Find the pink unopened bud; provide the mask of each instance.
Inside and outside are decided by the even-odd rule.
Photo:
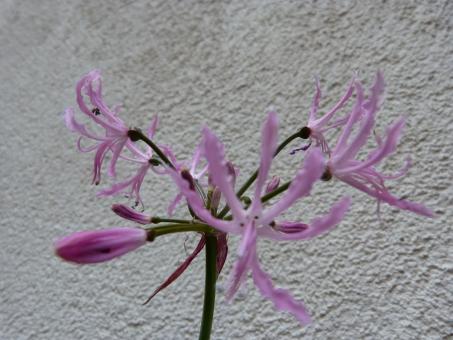
[[[265,192],[266,194],[271,192],[278,188],[280,182],[280,178],[277,176],[273,176],[271,180],[268,183]]]
[[[135,210],[129,207],[122,204],[116,204],[112,205],[112,211],[119,216],[125,219],[142,224],[149,224],[151,219],[151,217],[142,213],[138,212]]]
[[[132,251],[146,243],[147,239],[147,233],[145,230],[136,228],[113,228],[103,230],[78,232],[62,238],[54,243],[56,254],[64,260],[80,264],[89,264],[107,261],[120,256],[128,252]]]
[[[285,221],[281,221],[283,222],[278,222],[274,228],[284,233],[297,233],[305,230],[309,227],[307,224],[299,222]]]

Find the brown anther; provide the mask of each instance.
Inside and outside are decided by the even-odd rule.
[[[195,191],[195,186],[193,178],[188,169],[183,169],[181,172],[181,177],[189,183],[189,189]]]
[[[100,108],[95,107],[97,108],[93,108],[92,111],[92,113],[96,115],[96,116],[101,114],[100,110],[98,109]]]

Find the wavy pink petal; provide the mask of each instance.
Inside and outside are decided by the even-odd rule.
[[[320,87],[319,78],[315,76],[315,94],[312,100],[312,102],[309,114],[309,126],[311,121],[312,122],[316,120],[316,116],[321,98],[322,95]]]
[[[288,291],[280,288],[275,288],[269,275],[262,270],[255,252],[251,262],[252,274],[255,285],[263,296],[273,302],[276,309],[282,311],[286,311],[290,313],[303,325],[308,325],[311,321],[309,314],[302,302],[295,300]]]
[[[329,231],[339,223],[340,223],[351,204],[351,200],[349,197],[345,197],[335,204],[334,204],[328,214],[324,216],[316,218],[310,222],[306,228],[298,232],[285,233],[285,232],[278,231],[270,227],[264,227],[259,230],[259,236],[265,237],[271,239],[281,241],[287,241],[306,240],[311,239]]]
[[[320,150],[316,148],[311,150],[307,155],[304,161],[303,167],[299,170],[291,184],[280,200],[270,207],[265,209],[262,216],[263,224],[267,224],[287,209],[300,198],[309,194],[314,184],[321,176],[324,170],[324,163],[322,154]]]
[[[250,262],[253,256],[256,245],[256,237],[257,239],[256,229],[253,223],[249,223],[245,226],[242,238],[241,243],[238,250],[238,258],[234,265],[228,281],[228,285],[226,297],[227,300],[231,300],[245,279],[250,265]]]
[[[242,220],[244,217],[244,212],[241,204],[234,191],[232,184],[228,179],[228,170],[224,156],[223,146],[218,138],[206,127],[203,130],[205,155],[208,162],[210,175],[215,185],[219,187],[227,202],[235,219]]]
[[[251,207],[251,211],[255,211],[257,209],[261,209],[261,196],[270,170],[273,157],[277,147],[278,137],[278,118],[276,112],[269,112],[267,118],[262,126],[261,137],[261,156],[260,165],[256,182],[253,202]]]

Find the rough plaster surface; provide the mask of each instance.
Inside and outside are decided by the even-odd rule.
[[[126,201],[122,198],[102,200],[95,197],[96,188],[90,186],[91,156],[75,152],[75,137],[65,129],[60,113],[67,106],[75,106],[74,85],[79,77],[92,68],[102,68],[108,102],[124,104],[123,117],[133,126],[144,126],[154,112],[163,118],[158,141],[174,144],[179,157],[190,154],[199,136],[199,127],[206,123],[225,139],[229,157],[244,169],[257,166],[258,130],[266,109],[272,104],[281,115],[281,136],[290,134],[305,121],[313,89],[312,76],[318,74],[325,90],[325,108],[340,96],[355,69],[368,85],[376,69],[383,69],[388,86],[385,103],[380,113],[378,130],[403,113],[409,121],[397,155],[387,169],[396,166],[410,153],[415,164],[409,176],[391,186],[395,192],[432,206],[438,217],[431,221],[383,205],[381,223],[376,219],[374,202],[336,182],[318,186],[315,200],[305,200],[288,217],[309,217],[327,210],[328,203],[348,192],[356,199],[349,216],[331,233],[308,243],[274,244],[261,241],[259,254],[278,285],[292,290],[297,297],[304,300],[316,321],[305,330],[289,315],[275,312],[270,302],[263,300],[250,282],[237,301],[227,306],[221,292],[218,296],[213,339],[449,339],[453,338],[452,188],[453,116],[451,100],[453,91],[452,3],[448,1],[284,1],[116,1],[0,1],[0,90],[1,116],[0,221],[0,339],[196,339],[201,312],[204,256],[200,256],[182,278],[144,307],[141,303],[184,257],[184,243],[193,247],[197,237],[169,236],[113,262],[97,266],[77,267],[59,261],[52,253],[52,240],[71,231],[125,224],[108,210],[111,202]],[[172,193],[160,179],[149,178],[144,193],[148,212],[162,215]],[[273,171],[287,178],[292,174],[294,158],[282,157]],[[231,249],[235,249],[237,238],[231,238]],[[233,256],[228,261],[226,271],[230,268]]]

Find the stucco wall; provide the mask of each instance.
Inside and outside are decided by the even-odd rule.
[[[258,162],[259,127],[270,104],[280,113],[281,137],[289,134],[305,122],[313,91],[312,75],[318,74],[325,90],[324,108],[338,98],[355,70],[368,85],[377,69],[383,69],[387,85],[385,102],[379,116],[378,130],[400,115],[407,115],[407,130],[389,170],[410,154],[415,164],[407,177],[391,186],[396,193],[432,207],[438,218],[429,220],[382,205],[382,222],[377,221],[374,201],[335,181],[316,187],[316,199],[303,201],[288,217],[311,217],[328,209],[328,203],[346,193],[356,198],[351,213],[333,232],[311,242],[286,244],[260,243],[260,257],[278,285],[291,289],[298,298],[303,299],[313,315],[314,323],[304,330],[289,314],[275,312],[270,302],[263,300],[250,282],[235,303],[227,305],[221,292],[218,296],[213,339],[449,339],[453,336],[452,191],[453,114],[451,101],[453,90],[452,2],[446,1],[231,1],[125,1],[121,2],[73,1],[28,1],[4,0],[0,2],[0,150],[1,154],[0,177],[0,339],[196,339],[201,312],[204,255],[200,256],[182,278],[144,307],[140,304],[185,256],[184,243],[192,247],[197,237],[169,236],[113,262],[95,266],[77,267],[60,261],[53,255],[52,240],[75,230],[127,225],[108,210],[111,204],[125,199],[98,199],[90,182],[91,156],[75,152],[75,136],[65,129],[60,112],[68,106],[75,106],[74,83],[91,68],[102,68],[108,102],[124,104],[123,117],[133,126],[145,126],[153,113],[158,113],[162,120],[158,141],[174,144],[178,156],[189,155],[198,140],[200,126],[206,123],[224,139],[229,157],[244,169],[240,182]],[[148,212],[162,215],[173,193],[162,179],[150,177],[143,192]],[[289,157],[281,157],[273,171],[288,178],[293,172]],[[230,256],[219,290],[232,263]],[[238,239],[231,238],[232,255]]]

